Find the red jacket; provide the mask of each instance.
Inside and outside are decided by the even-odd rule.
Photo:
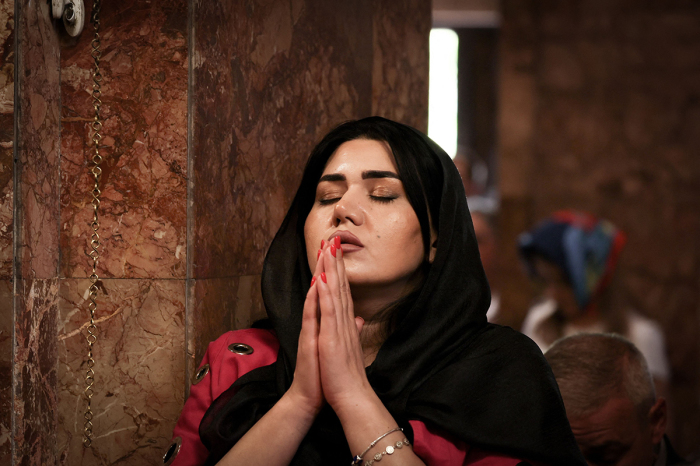
[[[279,344],[273,332],[259,329],[246,329],[226,333],[210,344],[195,377],[187,400],[173,433],[173,442],[165,453],[164,460],[165,465],[182,466],[202,465],[208,455],[208,450],[201,442],[198,431],[200,423],[206,411],[212,402],[241,376],[256,368],[271,364],[276,361]],[[486,466],[515,466],[523,461],[505,455],[493,454],[472,448],[459,441],[453,441],[426,426],[423,422],[410,420],[414,433],[413,451],[429,466],[459,466],[463,465]]]

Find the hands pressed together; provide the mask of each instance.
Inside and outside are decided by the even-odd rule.
[[[379,446],[373,448],[371,442],[380,436],[390,445],[403,438],[403,433],[397,428],[397,424],[374,391],[366,376],[363,351],[360,338],[364,323],[362,317],[355,317],[349,283],[346,276],[343,255],[338,237],[330,243],[322,242],[312,282],[305,301],[294,378],[289,390],[280,400],[232,449],[220,464],[254,464],[277,465],[289,464],[298,447],[326,402],[330,405],[340,419],[351,453],[367,452],[371,455],[377,454]],[[404,466],[425,464],[409,449],[403,448],[401,454],[385,458],[387,466],[400,463]],[[280,435],[279,424],[295,426]],[[269,438],[275,436],[275,448],[269,448]]]
[[[322,241],[318,254],[317,265],[305,302],[294,379],[289,392],[310,411],[316,413],[323,407],[324,402],[328,402],[338,415],[369,398],[375,396],[365,374],[364,360],[360,337],[364,321],[361,317],[355,317],[349,284],[345,272],[344,260],[339,237],[335,237],[329,242]]]
[[[346,276],[343,255],[338,237],[330,243],[322,242],[313,279],[305,300],[294,378],[289,390],[275,406],[233,447],[220,464],[254,464],[277,465],[289,464],[299,445],[326,402],[330,405],[340,419],[351,453],[369,452],[369,456],[377,454],[379,446],[373,448],[371,442],[380,436],[390,446],[403,437],[403,433],[397,429],[397,424],[374,391],[366,376],[363,351],[360,337],[365,321],[360,317],[355,317],[349,283]],[[409,449],[403,448],[401,454],[385,458],[386,464],[419,465],[425,464]],[[295,426],[280,435],[279,424]],[[269,448],[269,438],[275,436],[275,448]]]

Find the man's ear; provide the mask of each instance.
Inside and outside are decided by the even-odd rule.
[[[650,425],[652,437],[652,441],[654,445],[658,444],[663,438],[666,430],[667,420],[667,405],[665,400],[663,397],[659,397],[653,407],[649,410],[648,417]]]

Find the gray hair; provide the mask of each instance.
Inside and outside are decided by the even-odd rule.
[[[555,342],[545,354],[559,386],[568,417],[572,419],[588,415],[599,409],[612,397],[627,397],[634,405],[641,421],[645,422],[649,411],[656,401],[656,396],[652,378],[644,357],[634,344],[617,334],[600,334],[585,333],[563,338]]]

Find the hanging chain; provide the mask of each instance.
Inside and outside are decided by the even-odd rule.
[[[94,61],[92,98],[94,111],[94,119],[91,125],[93,131],[92,142],[94,146],[94,152],[91,158],[89,170],[94,180],[92,195],[93,220],[90,225],[92,230],[90,245],[91,249],[88,254],[92,261],[92,272],[90,276],[89,299],[88,307],[90,315],[90,320],[87,329],[87,338],[88,349],[84,391],[86,402],[83,444],[87,448],[92,447],[93,428],[93,413],[91,407],[91,403],[94,392],[95,374],[94,370],[95,362],[93,354],[93,346],[97,340],[97,327],[95,323],[95,317],[97,306],[98,281],[97,268],[99,257],[100,238],[98,232],[99,226],[100,186],[102,156],[99,152],[99,143],[102,138],[102,122],[100,118],[101,98],[101,82],[102,78],[100,67],[101,48],[99,31],[100,25],[99,15],[101,4],[100,0],[94,0],[91,18],[95,33],[91,45],[91,55]]]

